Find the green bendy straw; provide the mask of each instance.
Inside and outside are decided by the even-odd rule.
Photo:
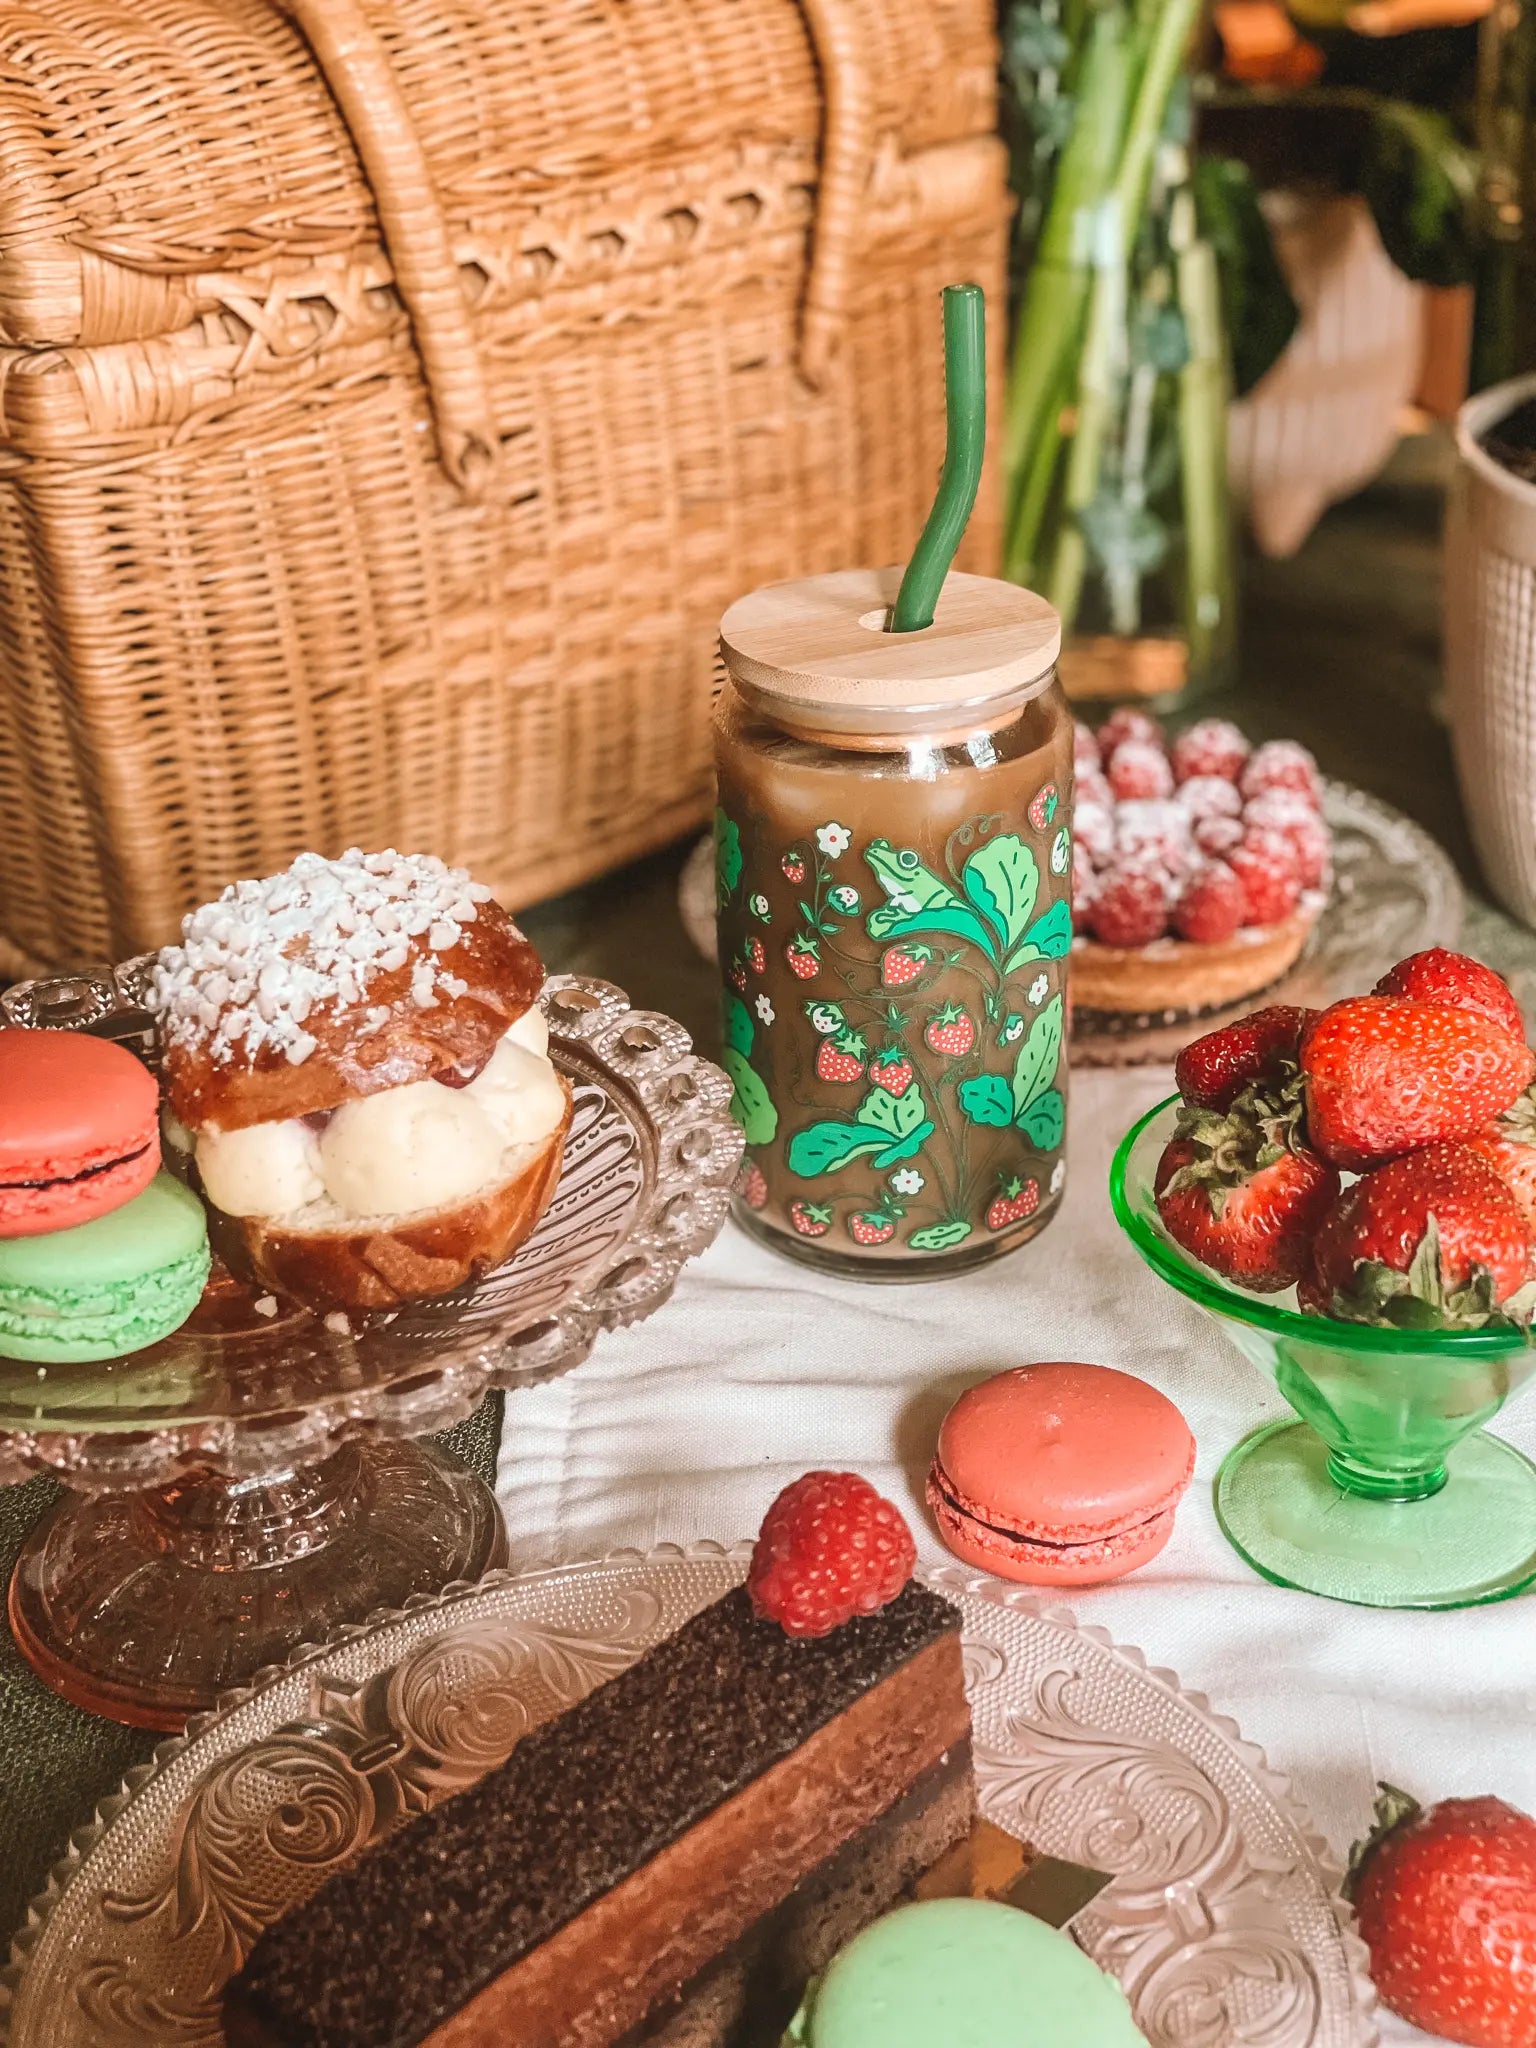
[[[889,621],[888,631],[918,631],[933,624],[938,597],[973,509],[979,489],[986,441],[985,307],[983,290],[973,283],[944,288],[943,297],[947,423],[946,453],[936,497],[920,538],[907,565]]]

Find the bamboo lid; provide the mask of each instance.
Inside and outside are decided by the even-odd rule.
[[[900,567],[852,570],[765,586],[735,602],[724,615],[719,632],[722,652],[731,675],[765,697],[847,714],[942,710],[1024,692],[1047,681],[1060,652],[1060,617],[1045,598],[1001,580],[950,571],[939,596],[932,626],[899,634],[883,630],[903,575]]]

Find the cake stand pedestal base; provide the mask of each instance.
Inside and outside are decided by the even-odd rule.
[[[49,1686],[75,1705],[129,1725],[172,1732],[265,1666],[285,1660],[301,1644],[322,1642],[341,1625],[460,1581],[473,1581],[506,1560],[506,1536],[494,1496],[475,1475],[419,1443],[384,1440],[351,1443],[319,1465],[267,1478],[235,1481],[198,1473],[164,1489],[136,1494],[68,1495],[35,1528],[18,1558],[9,1593],[9,1619],[22,1654]]]
[[[1231,1544],[1265,1577],[1280,1584],[1359,1605],[1432,1610],[1484,1604],[1513,1596],[1536,1580],[1536,1470],[1523,1455],[1499,1439],[1477,1430],[1450,1450],[1432,1485],[1417,1497],[1377,1497],[1340,1483],[1323,1441],[1308,1424],[1278,1422],[1251,1434],[1230,1453],[1217,1476],[1215,1498],[1218,1519]]]

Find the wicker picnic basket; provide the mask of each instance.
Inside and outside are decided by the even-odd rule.
[[[995,139],[991,0],[0,0],[0,974],[63,966],[163,942],[184,910],[238,876],[273,871],[301,848],[393,843],[462,860],[514,905],[579,881],[678,834],[705,809],[715,621],[734,595],[777,578],[902,558],[919,528],[943,451],[940,286],[967,275],[987,286],[1001,336],[1006,204],[1003,152]],[[988,504],[973,524],[966,565],[990,567],[997,527]]]

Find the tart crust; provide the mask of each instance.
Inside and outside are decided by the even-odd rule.
[[[1325,902],[1320,891],[1315,905],[1304,905],[1285,921],[1269,927],[1250,927],[1223,944],[1198,944],[1169,937],[1140,948],[1115,948],[1087,938],[1075,939],[1070,957],[1070,987],[1076,1009],[1132,1015],[1147,1013],[1194,1014],[1227,1006],[1270,987],[1296,964]]]

